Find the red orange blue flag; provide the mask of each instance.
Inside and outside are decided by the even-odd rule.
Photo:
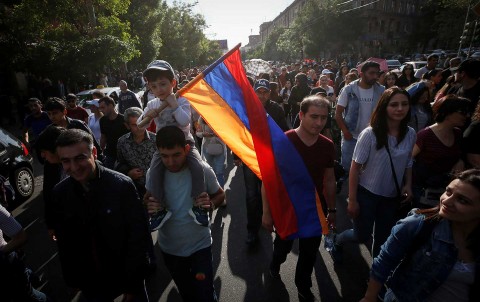
[[[302,159],[293,145],[272,118],[268,115],[249,82],[242,64],[239,48],[239,44],[206,69],[177,93],[188,99],[190,103],[212,129],[229,147],[263,182],[269,202],[275,228],[280,237],[289,239],[314,237],[328,232],[327,224],[315,186]]]

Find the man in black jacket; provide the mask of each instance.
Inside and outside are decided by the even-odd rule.
[[[71,129],[62,133],[57,140],[57,153],[65,171],[70,176],[55,186],[53,194],[53,218],[52,225],[56,235],[60,260],[65,281],[70,287],[81,289],[86,301],[110,301],[123,294],[125,301],[148,301],[145,290],[144,282],[149,262],[148,251],[152,244],[145,211],[132,181],[127,176],[103,167],[95,160],[97,152],[91,135],[76,129]]]

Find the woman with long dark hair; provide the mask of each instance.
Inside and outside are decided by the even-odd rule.
[[[414,69],[413,65],[409,64],[407,64],[403,66],[401,75],[398,79],[396,83],[397,86],[404,89],[410,85],[417,81],[417,80],[414,76]]]
[[[397,87],[392,87],[383,93],[372,115],[369,126],[360,133],[354,152],[351,165],[349,179],[349,198],[347,212],[353,218],[354,228],[341,233],[336,236],[335,245],[332,255],[335,261],[341,261],[342,245],[346,242],[353,242],[368,243],[373,230],[373,239],[372,254],[375,258],[388,236],[391,228],[396,223],[396,214],[401,202],[408,201],[412,197],[411,185],[412,149],[415,142],[416,134],[414,130],[408,126],[410,111],[410,102],[408,93]]]
[[[387,283],[388,289],[382,301],[480,301],[480,197],[480,170],[472,169],[459,173],[454,180],[449,183],[444,192],[440,197],[439,205],[433,208],[413,211],[411,215],[402,220],[392,229],[390,237],[382,247],[380,254],[374,259],[367,291],[361,302],[377,301],[377,296],[381,289],[383,284]]]
[[[462,129],[470,116],[470,100],[450,94],[435,102],[432,109],[433,113],[434,124],[423,129],[418,132],[416,142],[413,151],[413,155],[415,158],[413,186],[415,197],[415,206],[422,208],[428,208],[433,206],[443,189],[449,182],[451,172],[456,173],[465,169],[465,165],[462,159]]]

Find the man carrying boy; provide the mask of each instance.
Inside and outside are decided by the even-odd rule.
[[[186,140],[190,146],[187,158],[190,170],[194,170],[195,175],[200,174],[202,170],[202,160],[198,151],[195,147],[193,136],[190,131],[191,112],[190,105],[186,98],[182,97],[177,98],[173,92],[177,84],[176,77],[173,69],[168,62],[161,60],[155,60],[149,64],[143,74],[147,81],[147,85],[156,98],[149,102],[142,115],[138,118],[137,123],[140,127],[147,127],[152,119],[155,121],[157,131],[167,126],[175,126],[182,130]],[[160,157],[159,152],[155,152],[150,165],[149,173],[151,181],[155,183],[163,183],[165,168]],[[209,226],[209,219],[208,212],[202,208],[193,206],[189,214],[194,217],[197,224],[207,227]],[[153,231],[161,227],[163,222],[171,216],[167,208],[164,208],[150,219],[151,229]],[[149,192],[162,203],[164,194],[162,186],[151,186],[154,188]],[[204,188],[203,178],[202,181],[192,184]],[[195,186],[194,191],[198,190]]]
[[[193,202],[195,206],[211,211],[222,204],[225,196],[224,191],[220,186],[212,169],[208,164],[201,162],[201,170],[192,170],[187,159],[191,146],[180,129],[175,126],[165,126],[157,132],[156,142],[161,160],[166,169],[163,183],[164,201],[171,214],[170,218],[164,222],[158,233],[158,243],[162,251],[164,261],[184,301],[217,301],[215,290],[213,286],[213,274],[211,244],[212,240],[210,229],[197,224],[189,214]],[[149,214],[154,214],[163,208],[158,199],[147,193],[153,189],[147,173],[147,187],[146,202]],[[200,179],[204,179],[203,187],[199,186]]]

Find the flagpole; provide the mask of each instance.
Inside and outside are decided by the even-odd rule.
[[[186,85],[176,92],[176,97],[178,97],[185,93],[189,90],[198,82],[203,79],[206,74],[207,74],[219,64],[225,60],[225,58],[229,56],[234,52],[240,48],[241,44],[242,43],[238,43],[238,44],[218,59],[212,64],[199,74],[193,79],[186,84]]]

